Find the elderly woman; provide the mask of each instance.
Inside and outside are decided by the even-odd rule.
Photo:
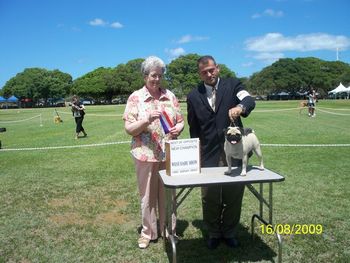
[[[157,205],[161,232],[164,228],[165,212],[165,205],[164,201],[165,197],[164,187],[158,174],[160,169],[165,169],[165,141],[178,138],[184,127],[184,122],[178,101],[174,94],[170,91],[161,87],[161,82],[165,69],[165,65],[163,61],[157,57],[152,56],[145,59],[141,66],[141,71],[144,78],[144,86],[140,89],[132,93],[128,99],[125,111],[123,117],[126,132],[132,136],[131,151],[135,164],[138,187],[141,203],[142,225],[141,235],[138,241],[139,248],[147,248],[150,242],[158,239],[157,224]],[[164,116],[169,118],[171,122],[169,127],[163,127],[161,120]],[[173,214],[172,223],[173,232],[175,230],[176,218]]]

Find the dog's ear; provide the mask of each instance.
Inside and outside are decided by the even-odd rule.
[[[245,136],[251,133],[254,133],[254,130],[251,128],[242,128],[243,131],[242,134],[243,135]]]

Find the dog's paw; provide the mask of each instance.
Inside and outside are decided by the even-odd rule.
[[[230,175],[231,174],[231,170],[228,170],[223,173],[226,175]]]
[[[246,176],[246,173],[243,173],[243,172],[239,175],[242,176]]]
[[[258,166],[259,170],[263,171],[264,170],[264,166],[259,166],[259,168]]]

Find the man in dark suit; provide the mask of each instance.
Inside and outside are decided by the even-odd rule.
[[[199,138],[201,145],[201,157],[202,167],[214,167],[227,165],[224,151],[224,129],[228,127],[232,122],[241,127],[243,126],[240,117],[247,117],[255,106],[255,101],[245,89],[239,80],[233,78],[223,79],[219,78],[220,69],[212,56],[202,56],[197,62],[199,74],[203,83],[189,93],[187,97],[188,121],[191,138]],[[208,248],[215,249],[223,239],[228,246],[233,248],[238,246],[239,242],[234,238],[234,231],[239,222],[241,211],[242,200],[244,191],[244,185],[226,185],[222,186],[202,187],[202,198],[203,220],[208,230],[209,236],[207,243]]]

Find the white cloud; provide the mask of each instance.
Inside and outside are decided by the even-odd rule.
[[[73,26],[71,29],[72,31],[77,32],[81,32],[81,29],[78,27]]]
[[[266,9],[263,14],[267,16],[276,17],[280,17],[284,16],[284,15],[283,11],[278,10],[276,11],[272,9]]]
[[[249,62],[241,64],[242,67],[250,67],[254,65],[254,63],[252,62]]]
[[[125,27],[119,22],[115,22],[111,23],[107,22],[102,19],[98,18],[94,18],[96,19],[89,21],[89,25],[94,26],[106,27],[107,26],[117,29]]]
[[[123,25],[121,23],[117,22],[114,22],[110,24],[110,27],[118,29],[121,28],[123,28]]]
[[[284,57],[284,54],[279,52],[274,53],[262,52],[264,53],[259,53],[253,56],[253,58],[258,59],[256,60],[261,60],[266,63],[269,64],[270,64],[278,60],[279,59]]]
[[[197,41],[201,41],[209,39],[208,37],[198,36],[193,36],[189,34],[183,36],[177,41],[175,41],[179,44],[187,43]]]
[[[95,20],[89,21],[89,24],[92,26],[105,26],[107,25],[107,21],[106,23],[103,19],[97,18],[93,19]]]
[[[255,19],[259,18],[263,15],[257,13],[251,16],[253,17],[251,18]]]
[[[80,64],[84,64],[88,61],[84,58],[79,58],[78,60],[77,58],[77,63]]]
[[[186,53],[184,49],[181,47],[177,47],[179,48],[169,49],[165,49],[165,52],[172,58],[179,57],[177,56],[184,55]]]
[[[279,33],[268,33],[266,35],[254,38],[251,38],[245,41],[246,49],[250,51],[261,52],[270,52],[293,51],[305,51],[328,50],[337,50],[335,49],[344,50],[350,47],[350,38],[341,35],[337,36],[323,33],[305,34],[298,35],[295,37],[286,37]]]
[[[257,60],[261,60],[267,63],[272,63],[280,58],[285,57],[283,53],[288,51],[301,52],[325,50],[335,51],[338,47],[339,50],[347,50],[350,46],[350,38],[340,35],[331,35],[323,33],[303,34],[292,37],[287,37],[279,33],[269,33],[263,36],[247,39],[245,42],[245,49],[249,51],[257,52],[251,56]]]
[[[283,17],[284,15],[283,11],[270,9],[267,9],[265,10],[261,13],[257,13],[253,15],[252,16],[253,19],[256,19],[264,16],[271,17],[280,18],[278,17]]]

